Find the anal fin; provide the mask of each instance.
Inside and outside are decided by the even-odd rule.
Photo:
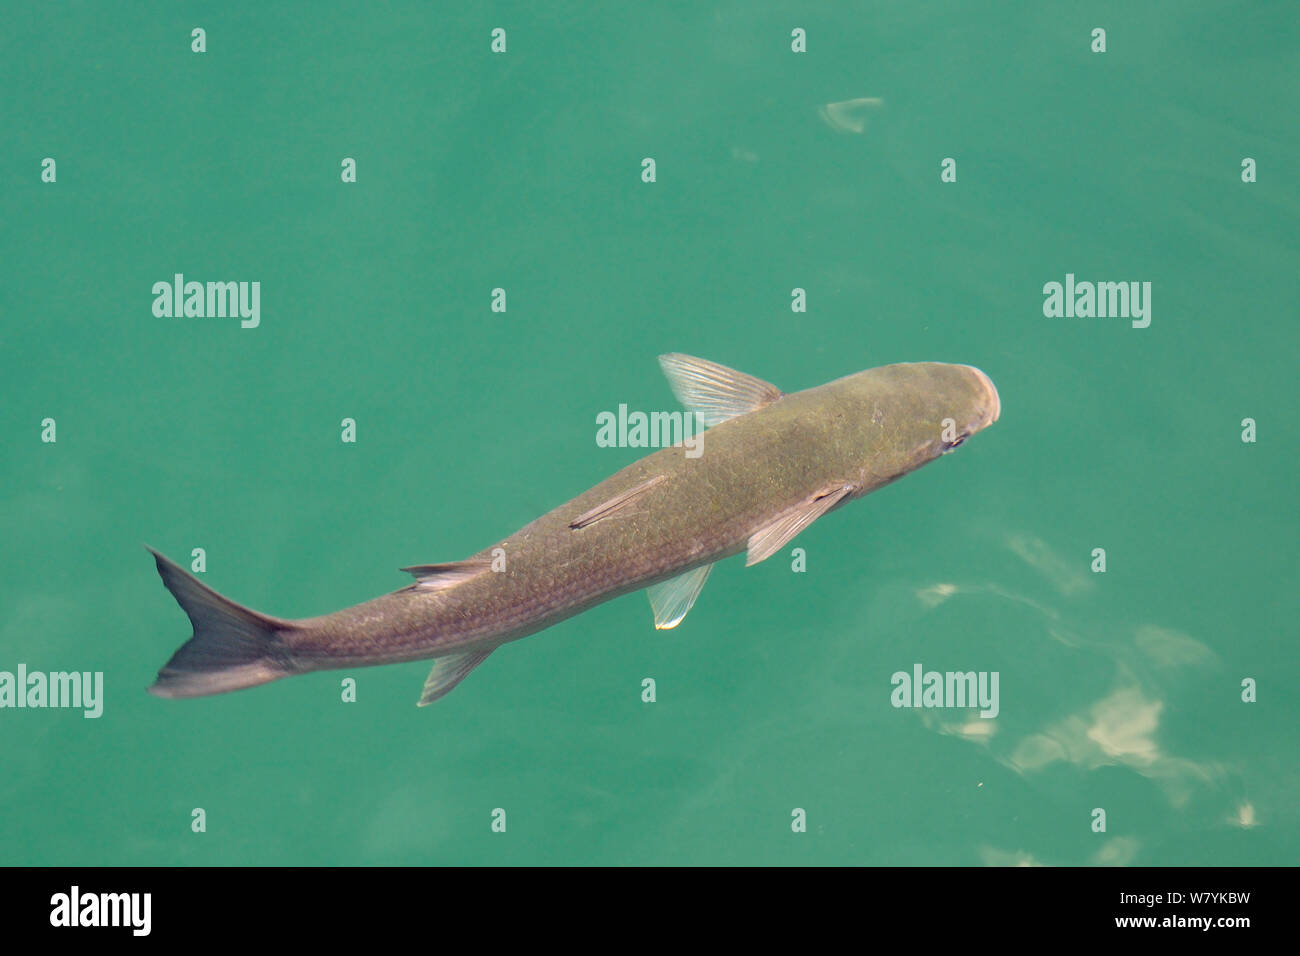
[[[704,585],[712,568],[713,564],[705,564],[648,588],[647,593],[655,618],[655,627],[662,630],[674,628],[682,621],[693,605]]]
[[[437,659],[424,685],[418,706],[426,706],[440,699],[452,690],[496,648],[490,647],[451,654]]]

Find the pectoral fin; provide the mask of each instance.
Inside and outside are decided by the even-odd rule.
[[[647,593],[655,618],[655,629],[672,629],[682,621],[693,605],[704,585],[712,568],[712,564],[706,564],[648,588]]]
[[[675,395],[686,408],[701,417],[706,425],[711,427],[729,419],[762,408],[781,398],[783,394],[778,388],[770,383],[722,365],[680,353],[660,355],[659,361]]]
[[[852,492],[853,485],[844,484],[827,487],[779,516],[749,537],[746,566],[750,566],[768,558],[779,550],[805,528],[836,505]]]
[[[418,706],[426,706],[436,701],[450,692],[496,648],[492,647],[482,650],[474,650],[453,654],[438,658],[425,683]]]

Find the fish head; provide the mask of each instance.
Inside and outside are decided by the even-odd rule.
[[[996,387],[985,373],[974,366],[932,362],[899,364],[872,369],[843,380],[845,401],[854,406],[855,431],[860,434],[864,488],[893,480],[961,446],[970,437],[995,422],[1000,414],[1000,401]]]
[[[1000,399],[996,388],[989,377],[981,369],[968,365],[943,365],[943,377],[955,380],[949,386],[954,406],[953,421],[962,426],[957,440],[948,444],[944,452],[950,451],[972,435],[997,421],[1000,415]]]

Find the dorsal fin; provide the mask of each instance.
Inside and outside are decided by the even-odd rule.
[[[432,564],[407,567],[400,569],[417,577],[417,582],[412,587],[423,590],[439,590],[453,586],[490,569],[491,559],[470,559],[465,561],[440,564]]]
[[[783,394],[777,387],[768,382],[716,363],[680,353],[669,353],[659,357],[660,364],[676,397],[689,410],[695,413],[710,427],[732,418],[763,408],[781,398]]]
[[[660,474],[616,495],[570,521],[570,529],[581,529],[599,520],[616,514],[638,498],[647,491],[665,479],[666,475]]]

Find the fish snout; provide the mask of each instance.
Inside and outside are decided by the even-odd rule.
[[[972,366],[964,366],[974,374],[983,392],[982,401],[982,414],[974,430],[979,430],[997,421],[1000,415],[1000,399],[996,388],[987,375],[981,370]]]

